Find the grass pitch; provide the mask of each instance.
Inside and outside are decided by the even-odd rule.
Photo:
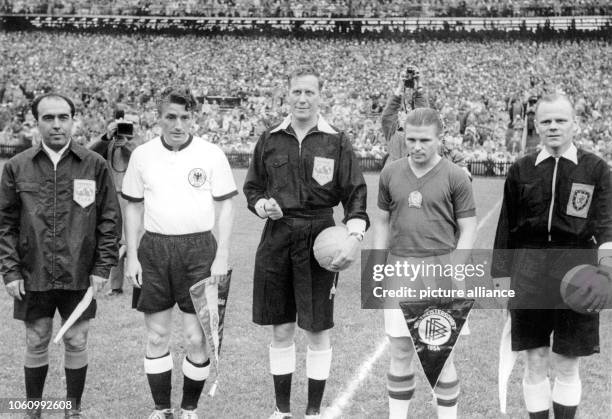
[[[245,198],[241,193],[236,201],[237,207],[232,244],[231,259],[234,271],[226,319],[226,328],[222,354],[222,378],[215,399],[202,395],[199,409],[200,417],[225,419],[252,418],[267,418],[274,408],[272,381],[268,371],[269,329],[251,323],[252,274],[255,253],[263,223],[246,209]],[[131,286],[126,283],[124,296],[111,298],[104,296],[98,300],[98,316],[92,323],[89,344],[90,363],[83,403],[83,414],[89,418],[146,418],[153,406],[143,367],[144,329],[142,315],[130,308]],[[360,310],[359,267],[355,265],[341,274],[335,306],[335,327],[332,334],[334,353],[331,373],[322,405],[330,405],[346,388],[357,372],[358,367],[373,353],[384,337],[382,312],[375,310]],[[454,352],[462,388],[458,414],[463,418],[500,418],[497,399],[497,356],[499,337],[503,323],[501,311],[473,311],[470,317],[471,335],[460,339]],[[612,312],[603,312],[600,331],[602,353],[582,360],[583,400],[578,412],[578,418],[612,418],[611,395]],[[12,319],[12,302],[4,291],[0,291],[0,332],[0,398],[24,397],[23,378],[24,328],[22,323]],[[374,364],[370,374],[362,381],[342,414],[343,418],[385,418],[387,414],[385,380],[388,358],[386,352]],[[503,179],[476,178],[473,182],[479,219],[494,208],[494,213],[480,230],[476,248],[491,248],[499,209],[495,205],[501,198]],[[305,338],[299,331],[296,338],[297,354],[297,370],[293,380],[292,409],[296,418],[302,417],[306,405]],[[62,363],[63,349],[52,344],[50,348],[50,365],[44,397],[62,397],[66,394]],[[417,390],[410,409],[410,418],[435,418],[435,412],[431,394],[422,371],[417,367]],[[176,311],[175,328],[171,349],[174,356],[173,405],[178,408],[182,387],[181,364],[184,351],[178,311]],[[509,386],[507,418],[526,418],[521,393],[522,361],[518,361]],[[370,213],[375,212],[378,174],[370,173],[366,175]],[[236,181],[240,190],[245,176],[245,170],[234,170]],[[372,238],[367,234],[363,247],[368,248]],[[341,220],[341,211],[336,212],[336,221]],[[0,417],[21,416],[0,413]],[[57,317],[55,331],[60,327]],[[57,414],[46,417],[61,417]]]

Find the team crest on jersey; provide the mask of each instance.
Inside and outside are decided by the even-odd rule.
[[[190,171],[188,176],[188,180],[191,185],[196,188],[203,186],[207,179],[206,173],[205,173],[203,169],[199,168],[195,168]]]
[[[96,183],[94,180],[80,179],[73,179],[73,200],[83,208],[85,208],[95,202],[96,188]]]
[[[414,191],[410,193],[408,201],[409,207],[416,208],[421,208],[422,206],[422,196],[420,192],[418,191]]]
[[[591,185],[579,183],[573,183],[571,188],[570,197],[567,206],[567,215],[583,218],[587,218],[588,213],[592,200],[594,185]]]
[[[322,186],[328,183],[333,180],[334,164],[334,160],[327,158],[314,156],[314,162],[312,176],[313,179]]]
[[[417,320],[414,325],[414,327],[418,332],[418,336],[422,343],[426,344],[431,351],[439,351],[442,345],[446,344],[451,338],[452,331],[456,329],[456,323],[452,316],[443,310],[433,308],[425,311]]]

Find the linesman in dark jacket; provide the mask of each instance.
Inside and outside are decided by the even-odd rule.
[[[535,108],[535,127],[545,147],[538,153],[530,154],[517,161],[509,170],[504,189],[504,198],[495,240],[495,249],[503,249],[494,253],[492,274],[497,277],[511,276],[511,286],[517,296],[510,301],[511,343],[513,351],[526,351],[526,366],[523,386],[525,403],[530,419],[548,418],[551,400],[555,418],[573,419],[581,397],[582,387],[579,372],[579,358],[599,352],[599,316],[597,312],[603,308],[602,302],[585,297],[585,304],[592,313],[579,313],[572,310],[555,308],[562,304],[559,288],[564,274],[576,265],[584,264],[612,266],[612,260],[607,255],[612,247],[612,188],[610,174],[605,161],[591,153],[577,149],[573,142],[575,123],[574,109],[567,97],[560,93],[541,97]],[[552,390],[548,377],[548,365],[551,357],[556,371],[556,377]],[[552,358],[550,352],[552,334]]]
[[[26,332],[25,377],[26,396],[29,400],[41,398],[48,368],[48,347],[52,333],[53,318],[56,308],[64,320],[72,313],[91,285],[95,294],[106,283],[111,267],[117,264],[118,243],[121,233],[121,219],[119,206],[111,178],[103,158],[71,141],[71,131],[75,109],[73,102],[67,97],[55,92],[37,97],[32,104],[32,110],[42,137],[41,145],[18,154],[5,164],[0,184],[0,269],[8,294],[14,298],[14,318],[25,322]],[[95,298],[78,320],[64,335],[65,353],[64,359],[68,400],[70,404],[65,417],[80,417],[80,403],[85,381],[88,362],[86,343],[90,319],[95,316],[96,306]],[[28,417],[40,417],[40,410],[28,411]]]
[[[322,81],[317,71],[312,68],[299,68],[288,77],[289,89],[287,99],[292,112],[283,122],[262,134],[256,146],[244,187],[249,209],[261,218],[267,220],[256,255],[254,281],[253,321],[261,325],[273,325],[273,334],[269,352],[276,397],[276,410],[271,417],[277,419],[291,417],[290,404],[291,378],[295,368],[295,350],[294,339],[296,320],[299,327],[305,330],[308,342],[306,372],[309,379],[306,418],[319,418],[321,402],[331,363],[330,330],[333,326],[333,307],[336,274],[320,267],[313,255],[312,244],[321,230],[334,225],[333,208],[341,202],[344,209],[344,220],[350,233],[341,251],[331,263],[331,269],[342,270],[355,259],[369,221],[366,211],[366,185],[351,144],[347,136],[330,125],[318,114]]]

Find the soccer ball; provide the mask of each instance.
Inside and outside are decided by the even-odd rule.
[[[314,242],[313,251],[315,258],[321,267],[332,272],[334,271],[330,267],[332,261],[340,251],[344,243],[349,236],[348,229],[342,225],[340,226],[334,226],[326,228],[318,234]]]
[[[599,270],[596,266],[583,264],[573,268],[566,273],[561,283],[560,290],[563,301],[574,311],[581,313],[589,314],[586,304],[590,293],[597,293],[606,298],[607,303],[606,308],[610,303],[612,288],[612,284],[610,278],[603,272]]]

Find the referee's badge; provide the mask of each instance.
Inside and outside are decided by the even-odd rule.
[[[421,208],[422,206],[422,196],[420,192],[418,191],[414,191],[410,193],[408,203],[410,208]]]
[[[314,161],[312,176],[313,179],[322,186],[332,181],[333,177],[334,169],[334,161],[333,159],[315,156]]]
[[[196,188],[200,188],[206,182],[207,178],[206,174],[203,169],[199,168],[195,168],[190,171],[188,176],[188,180],[191,185]]]
[[[95,180],[79,179],[73,179],[73,200],[83,208],[85,208],[90,205],[95,201],[96,189],[96,184]]]
[[[573,183],[566,211],[567,215],[583,218],[587,218],[588,213],[592,200],[594,185],[591,185],[579,183]]]

